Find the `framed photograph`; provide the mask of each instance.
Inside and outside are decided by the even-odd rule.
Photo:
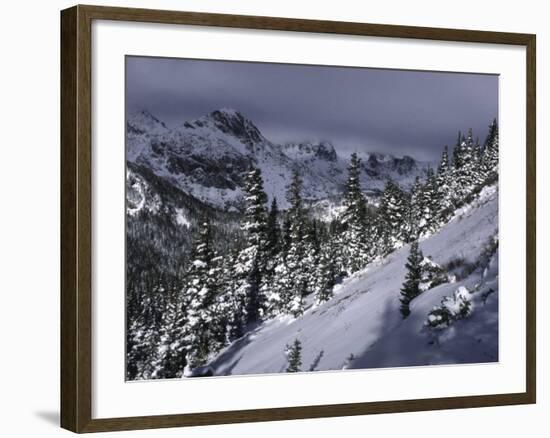
[[[535,35],[494,32],[88,6],[76,6],[61,12],[61,424],[75,433],[536,403],[535,335]]]

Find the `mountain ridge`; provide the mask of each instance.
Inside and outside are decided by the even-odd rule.
[[[179,189],[210,205],[226,210],[239,209],[242,201],[243,175],[252,167],[261,168],[265,190],[269,198],[276,197],[281,207],[286,208],[285,190],[293,172],[297,169],[303,180],[305,199],[317,200],[340,196],[343,192],[349,158],[338,153],[334,145],[329,141],[278,144],[267,139],[253,122],[238,111],[230,108],[223,108],[193,120],[184,122],[172,129],[146,109],[129,114],[127,121],[127,161],[148,168],[158,176],[164,178]],[[381,191],[389,178],[408,188],[417,176],[423,177],[426,169],[433,164],[405,156],[401,158],[377,152],[362,152],[362,184],[367,195],[375,195]]]

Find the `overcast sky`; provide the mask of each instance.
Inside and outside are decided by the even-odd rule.
[[[172,128],[188,120],[193,120],[219,108],[234,108],[253,121],[268,139],[278,142],[313,140],[330,140],[343,154],[355,151],[375,151],[431,160],[438,159],[444,144],[454,144],[458,130],[474,129],[474,135],[484,141],[490,121],[498,114],[498,77],[493,75],[445,73],[342,67],[330,67],[261,63],[192,60],[140,57],[127,57],[127,107],[129,111],[147,109]]]

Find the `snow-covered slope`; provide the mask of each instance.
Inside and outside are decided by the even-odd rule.
[[[316,200],[339,196],[342,192],[347,172],[348,159],[339,155],[331,142],[305,143],[280,145],[266,139],[254,123],[233,109],[220,109],[193,121],[185,122],[173,129],[169,129],[165,124],[147,111],[142,111],[129,115],[127,122],[127,161],[145,167],[183,191],[211,205],[227,209],[239,206],[242,199],[243,175],[252,165],[261,169],[266,191],[270,198],[276,196],[282,209],[286,206],[285,191],[293,171],[297,168],[303,180],[303,194],[306,199]],[[364,153],[362,183],[367,193],[382,189],[387,179],[391,178],[405,185],[410,185],[417,175],[423,175],[429,163],[419,162],[409,157],[397,158],[389,155]]]
[[[495,185],[484,189],[474,201],[457,212],[454,218],[437,233],[420,241],[422,252],[440,266],[447,266],[453,281],[428,290],[411,302],[411,316],[403,320],[399,311],[400,288],[405,276],[405,264],[409,249],[407,245],[381,260],[377,260],[336,287],[334,298],[316,308],[310,305],[302,317],[270,320],[227,347],[211,364],[216,375],[284,372],[287,365],[284,345],[291,344],[297,337],[302,343],[302,371],[317,370],[334,370],[347,368],[385,367],[454,363],[498,361],[498,252],[487,252],[488,237],[498,237],[498,191]],[[446,297],[452,297],[458,289],[469,296],[472,304],[472,313],[469,317],[456,321],[447,328],[432,329],[425,326],[430,311]]]

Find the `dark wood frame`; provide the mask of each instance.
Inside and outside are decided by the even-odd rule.
[[[536,397],[536,206],[536,155],[535,146],[536,76],[535,72],[536,36],[531,34],[509,33],[296,19],[104,7],[80,5],[61,11],[61,426],[75,432],[89,432],[264,421],[447,409],[536,403]],[[517,45],[526,47],[527,157],[527,253],[526,392],[505,394],[311,406],[169,415],[92,419],[92,390],[91,245],[91,179],[92,175],[91,136],[91,20],[113,20],[307,32]]]

